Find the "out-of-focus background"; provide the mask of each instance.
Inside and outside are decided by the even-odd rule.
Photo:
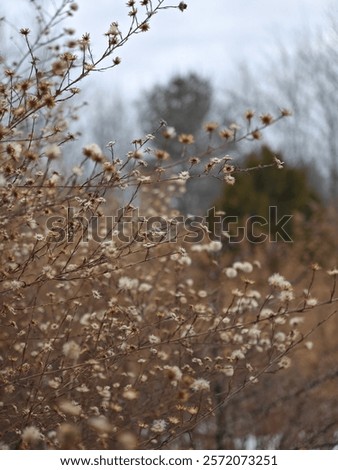
[[[0,7],[2,125],[0,154],[1,238],[2,325],[0,343],[1,374],[4,378],[0,448],[120,448],[281,448],[332,449],[338,447],[337,349],[338,185],[338,38],[337,1],[187,0],[188,8],[170,8],[170,1],[151,0],[169,8],[151,19],[149,31],[127,36],[134,4],[139,8],[138,22],[145,14],[145,1],[107,0],[68,2],[64,0],[2,0]],[[201,243],[170,235],[178,217],[193,224],[196,214],[206,217],[199,226],[206,239]],[[123,47],[101,64],[105,72],[91,69],[110,41],[105,34],[113,23]],[[66,25],[60,21],[46,32],[33,19],[44,9],[43,17],[68,15]],[[215,217],[219,214],[235,218],[238,226],[216,226]],[[88,240],[96,221],[107,223],[98,233],[104,238]],[[130,243],[122,240],[124,216],[129,219]],[[153,217],[168,224],[147,227]],[[59,90],[74,93],[72,104]],[[235,232],[244,228],[246,236],[237,241]],[[114,227],[107,225],[115,213],[119,216]],[[148,225],[134,230],[133,219]],[[67,7],[65,13],[56,12],[59,4]]]
[[[225,128],[245,130],[248,125],[254,130],[262,115],[277,119],[283,109],[291,110],[291,116],[269,127],[252,139],[229,145],[228,151],[238,164],[246,167],[270,163],[277,154],[287,170],[278,175],[273,171],[236,177],[238,185],[231,187],[210,177],[188,181],[188,192],[178,206],[183,212],[204,215],[209,208],[215,206],[229,214],[240,216],[260,215],[268,218],[267,207],[279,205],[280,214],[298,214],[314,228],[313,217],[324,214],[323,209],[336,213],[338,197],[338,139],[336,114],[338,107],[338,2],[334,0],[306,0],[275,2],[264,0],[231,2],[227,0],[191,0],[181,13],[168,2],[162,4],[169,8],[152,18],[149,31],[135,35],[115,52],[122,61],[116,68],[102,72],[93,72],[81,85],[80,99],[88,104],[79,110],[76,128],[81,133],[80,144],[98,143],[102,149],[111,141],[116,141],[115,156],[124,157],[130,149],[130,141],[155,130],[162,118],[179,133],[195,134],[194,151],[196,155],[208,145],[209,136],[202,127],[208,122],[217,122],[216,132]],[[124,0],[98,0],[94,2],[78,0],[78,8],[65,23],[75,30],[73,39],[90,32],[92,56],[98,59],[107,46],[106,32],[112,22],[117,22],[122,35],[126,35],[131,24],[130,8]],[[0,16],[7,19],[0,22],[0,32],[4,56],[14,55],[25,47],[17,34],[19,28],[34,24],[33,10],[25,0],[14,2],[7,0],[0,5]],[[165,142],[160,134],[150,145],[160,148],[165,146],[173,160],[181,158],[177,144]],[[136,2],[139,18],[146,18],[144,6]],[[53,12],[57,1],[41,5]],[[73,155],[69,160],[71,166],[76,159],[76,143]],[[252,110],[255,118],[247,120],[247,110]],[[112,65],[111,57],[102,66]],[[197,165],[194,172],[200,172],[202,167]]]
[[[322,117],[328,121],[331,108],[335,110],[335,71],[336,63],[337,21],[338,3],[334,0],[286,0],[282,2],[266,0],[246,1],[213,0],[209,2],[202,0],[187,1],[188,8],[180,15],[175,8],[153,19],[150,30],[135,37],[122,48],[121,56],[122,61],[118,68],[107,73],[93,74],[84,86],[87,94],[97,95],[96,105],[102,99],[104,107],[97,105],[101,114],[105,111],[111,116],[112,128],[110,134],[118,133],[119,129],[114,132],[114,119],[121,107],[125,108],[125,125],[142,128],[143,120],[139,113],[137,104],[154,85],[159,84],[164,87],[176,76],[187,77],[190,72],[211,83],[213,99],[207,112],[211,118],[237,119],[243,108],[250,107],[262,113],[268,111],[272,112],[279,106],[292,108],[298,126],[291,125],[298,134],[310,128],[306,141],[301,135],[297,145],[289,135],[288,158],[297,161],[314,148],[310,138],[318,138],[325,153],[333,136],[328,123],[320,122]],[[106,46],[107,39],[104,35],[111,22],[117,21],[122,32],[126,32],[131,22],[125,0],[98,0],[94,2],[78,0],[79,9],[68,21],[78,37],[90,31],[93,54],[97,56]],[[21,47],[15,33],[19,28],[32,23],[31,10],[25,0],[3,0],[0,7],[0,17],[6,17],[7,23],[1,22],[0,34],[3,51],[14,50]],[[284,151],[285,139],[280,137],[278,142]],[[58,2],[45,2],[47,9]],[[98,109],[91,109],[92,114],[98,113]],[[266,137],[271,138],[272,130]],[[324,174],[329,172],[322,168]],[[280,130],[284,133],[283,125]]]

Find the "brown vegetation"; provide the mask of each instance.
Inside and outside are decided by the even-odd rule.
[[[107,48],[99,60],[93,59],[89,35],[57,45],[50,32],[63,16],[76,10],[76,4],[65,0],[51,21],[44,19],[40,10],[39,35],[31,40],[29,30],[20,30],[28,51],[13,65],[5,64],[1,81],[0,174],[0,285],[1,313],[0,350],[0,424],[2,448],[92,449],[219,448],[245,447],[251,434],[257,447],[304,448],[329,448],[336,445],[338,424],[335,414],[336,348],[336,254],[332,255],[322,270],[318,264],[301,261],[305,248],[299,245],[265,244],[252,251],[245,244],[235,260],[223,232],[221,239],[213,239],[207,224],[199,220],[187,223],[175,207],[179,198],[184,198],[188,179],[210,175],[230,185],[236,184],[236,173],[241,170],[225,151],[230,142],[256,139],[264,129],[289,114],[284,110],[276,117],[267,114],[256,120],[250,113],[249,127],[222,129],[215,123],[205,125],[209,146],[196,156],[192,134],[176,135],[163,121],[154,134],[135,140],[127,157],[116,157],[112,141],[104,153],[96,143],[82,148],[82,160],[63,173],[62,159],[70,160],[67,144],[74,136],[70,131],[73,98],[78,92],[76,85],[110,56],[115,67],[119,62],[114,52],[136,32],[145,31],[154,12],[167,8],[164,1],[141,2],[145,19],[140,19],[133,2],[128,2],[132,26],[125,37],[114,22],[107,32]],[[181,151],[179,162],[156,147],[156,136],[164,132],[168,139],[175,139]],[[279,274],[272,271],[268,259],[280,251]],[[42,44],[47,44],[48,58],[41,62],[38,58]],[[204,164],[199,175],[189,173],[196,162]],[[281,169],[282,163],[276,159],[265,165]],[[118,200],[117,189],[124,193],[124,204]]]

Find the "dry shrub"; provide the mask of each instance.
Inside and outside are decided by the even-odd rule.
[[[154,133],[133,141],[131,151],[124,157],[115,156],[113,141],[105,152],[94,143],[82,148],[82,159],[70,170],[62,171],[62,159],[71,160],[67,143],[77,136],[71,130],[72,100],[79,91],[76,85],[90,73],[119,64],[115,51],[139,31],[146,31],[154,13],[170,7],[163,1],[142,3],[142,13],[137,12],[134,2],[127,2],[132,24],[125,36],[115,21],[107,30],[107,48],[98,60],[93,58],[89,35],[70,41],[71,30],[64,31],[60,45],[51,33],[61,19],[77,10],[75,3],[65,0],[51,17],[45,18],[40,8],[36,39],[28,29],[20,30],[27,48],[14,64],[4,64],[1,84],[0,171],[1,251],[0,289],[1,301],[1,435],[3,448],[102,449],[235,447],[239,441],[244,445],[249,432],[247,424],[256,421],[257,446],[269,445],[288,423],[283,418],[284,406],[275,407],[259,427],[258,417],[267,414],[280,379],[286,392],[296,375],[287,373],[302,360],[318,362],[312,355],[310,336],[335,313],[337,268],[319,273],[316,264],[310,268],[307,290],[264,268],[264,250],[243,260],[233,261],[227,250],[226,235],[214,240],[203,220],[183,217],[176,208],[178,199],[185,196],[187,179],[210,175],[232,185],[240,168],[225,151],[227,146],[240,140],[257,140],[264,129],[289,114],[284,110],[276,117],[264,114],[257,122],[250,113],[249,126],[222,129],[215,123],[207,123],[208,147],[196,155],[192,134],[178,135],[163,121]],[[156,137],[160,132],[181,144],[181,160],[171,159],[165,150],[156,148]],[[318,301],[313,293],[319,274],[328,288],[319,290]],[[293,272],[293,264],[286,263],[283,272]],[[283,165],[277,158],[270,165],[281,169]],[[117,191],[123,191],[125,203],[120,203]],[[317,380],[307,369],[305,380]],[[198,174],[189,171],[198,164]],[[103,65],[112,56],[113,64]],[[177,8],[185,11],[183,1]]]

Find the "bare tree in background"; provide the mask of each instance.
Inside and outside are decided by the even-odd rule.
[[[190,73],[186,75],[175,75],[165,84],[159,84],[145,92],[138,104],[138,109],[140,124],[144,132],[153,132],[155,123],[165,121],[169,127],[162,133],[156,136],[156,145],[177,161],[182,160],[181,169],[186,170],[190,164],[184,159],[184,149],[181,143],[174,139],[168,138],[168,131],[188,140],[190,136],[194,135],[194,150],[197,155],[201,146],[205,146],[206,135],[201,133],[202,126],[206,122],[213,103],[213,87],[209,80],[195,73]],[[185,212],[205,212],[219,193],[219,185],[207,177],[203,181],[197,181],[192,179],[189,183],[187,191],[182,198],[174,202]]]

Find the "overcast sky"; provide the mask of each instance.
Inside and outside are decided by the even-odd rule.
[[[153,18],[149,32],[136,36],[119,52],[123,62],[119,67],[100,80],[108,81],[115,88],[133,96],[156,81],[164,82],[169,77],[178,72],[196,71],[214,80],[217,85],[226,84],[229,88],[229,82],[238,62],[245,62],[253,65],[261,60],[264,56],[275,53],[277,40],[288,48],[293,47],[299,35],[310,29],[322,28],[327,22],[327,12],[337,8],[338,0],[185,0],[189,8],[183,13],[177,10],[163,11]],[[70,21],[76,28],[78,33],[91,32],[94,50],[98,50],[103,47],[106,39],[103,35],[112,21],[118,21],[122,30],[125,30],[129,20],[127,15],[126,0],[78,0],[80,9]],[[178,0],[169,0],[166,4],[178,4]]]

